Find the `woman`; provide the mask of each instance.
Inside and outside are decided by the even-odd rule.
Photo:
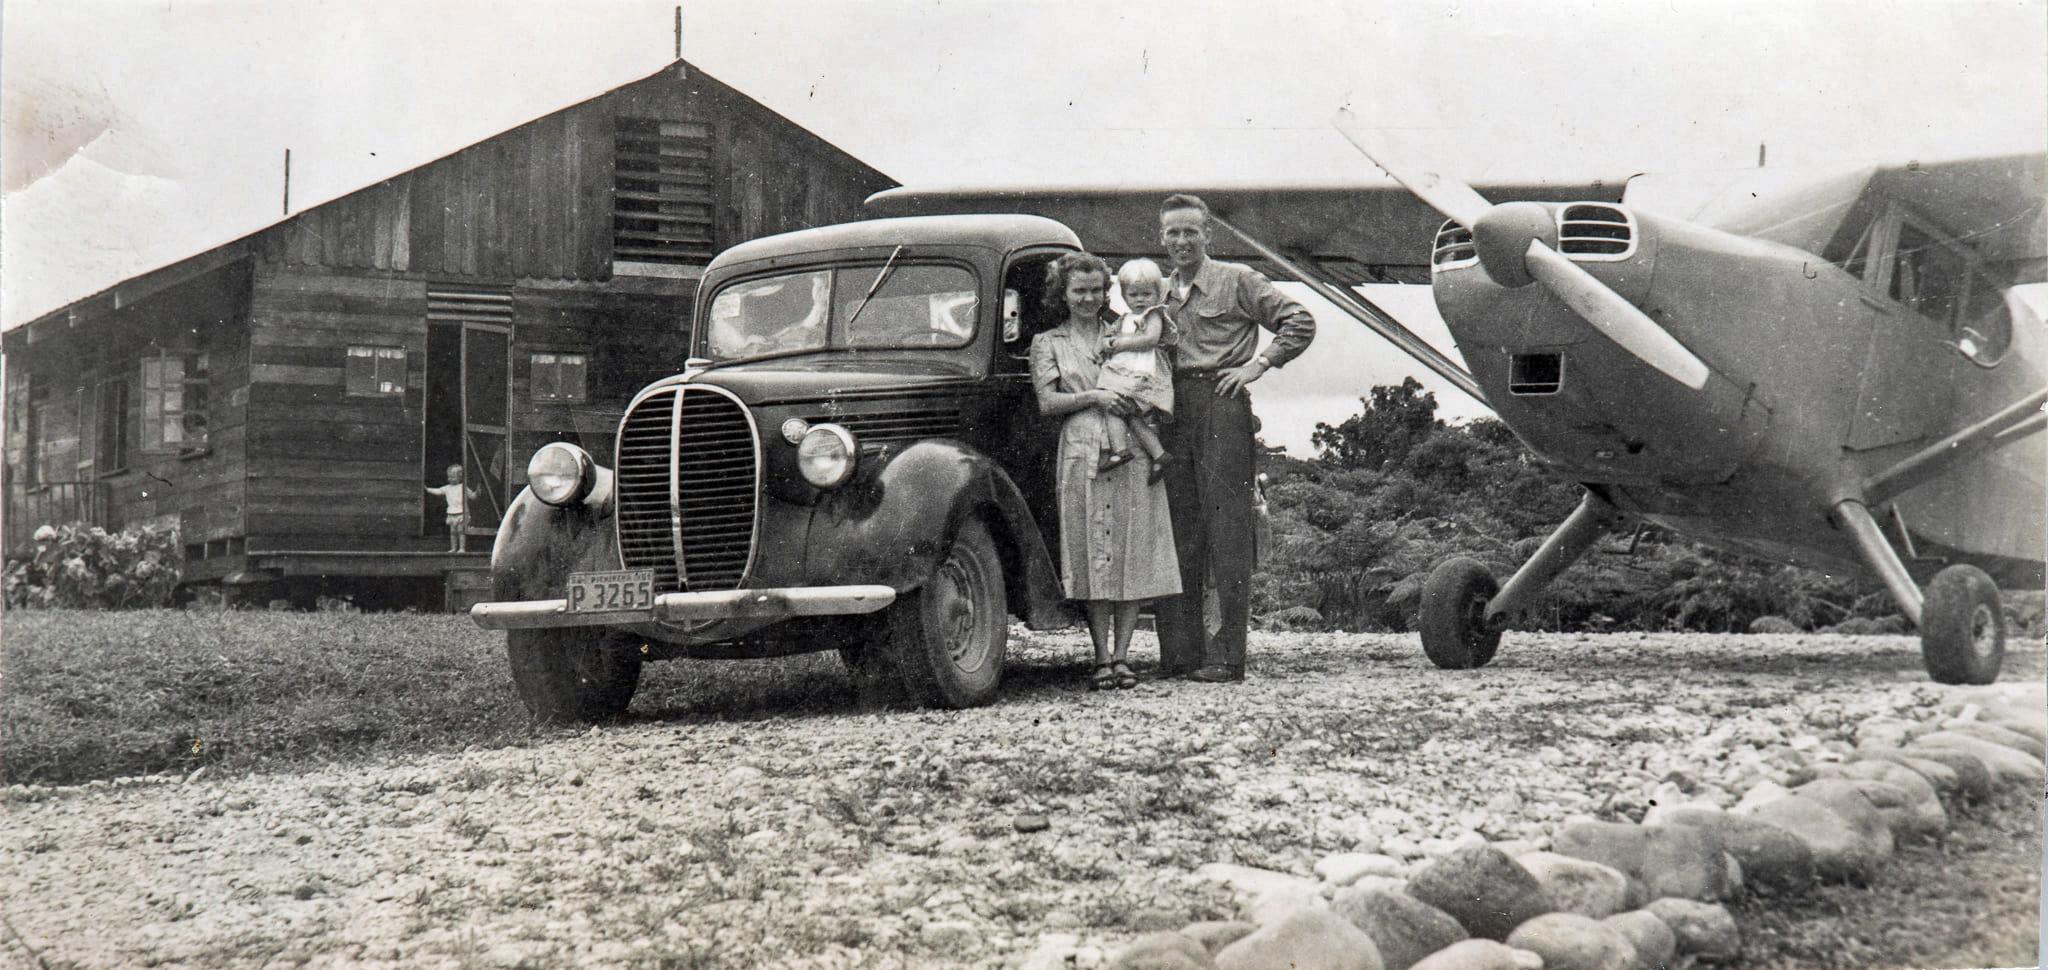
[[[1128,664],[1128,648],[1141,604],[1181,591],[1165,488],[1152,480],[1150,459],[1142,455],[1108,470],[1097,468],[1115,412],[1131,412],[1130,402],[1097,386],[1102,361],[1109,269],[1098,256],[1072,252],[1050,265],[1045,295],[1049,317],[1064,322],[1034,338],[1030,352],[1033,382],[1042,414],[1065,417],[1056,460],[1064,589],[1068,597],[1084,601],[1095,654],[1094,689],[1134,687],[1138,680]]]

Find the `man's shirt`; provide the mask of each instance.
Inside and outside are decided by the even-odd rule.
[[[1306,309],[1281,293],[1266,277],[1248,266],[1206,258],[1192,281],[1183,280],[1175,270],[1168,305],[1179,332],[1173,358],[1177,371],[1211,371],[1240,366],[1250,361],[1258,349],[1257,327],[1264,327],[1275,335],[1264,356],[1277,368],[1301,354],[1314,338],[1315,322]]]

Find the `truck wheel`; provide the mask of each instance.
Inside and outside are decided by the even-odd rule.
[[[1469,669],[1485,666],[1496,655],[1502,630],[1486,620],[1485,607],[1499,589],[1496,581],[1482,563],[1460,556],[1446,561],[1432,570],[1424,584],[1419,613],[1419,626],[1423,651],[1435,666],[1445,669]]]
[[[585,722],[613,719],[623,715],[635,691],[643,661],[632,650],[631,637],[578,629],[536,629],[507,631],[507,650],[513,681],[521,699],[536,718],[550,722]]]
[[[1988,574],[1973,565],[1951,565],[1938,572],[1925,591],[1920,630],[1924,664],[1932,680],[1945,684],[1989,684],[1996,679],[2002,664],[2006,628],[1998,588]]]
[[[900,598],[890,609],[890,642],[896,665],[911,698],[922,704],[960,708],[982,705],[995,697],[1003,670],[1008,629],[1007,604],[1000,556],[984,525],[971,519],[962,526],[948,554],[924,585]]]

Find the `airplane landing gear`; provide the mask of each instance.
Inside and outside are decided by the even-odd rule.
[[[1498,585],[1484,565],[1470,558],[1458,557],[1444,561],[1432,570],[1424,586],[1419,616],[1422,647],[1432,663],[1442,669],[1470,669],[1486,665],[1496,654],[1504,625],[1487,619],[1487,606],[1498,591]]]
[[[1989,575],[1977,567],[1961,564],[1948,566],[1938,573],[1926,589],[1919,623],[1924,664],[1931,678],[1941,684],[1991,684],[2002,666],[2006,630],[1999,590]]]
[[[1434,665],[1446,669],[1472,669],[1491,662],[1510,618],[1522,610],[1543,588],[1585,553],[1620,516],[1615,507],[1597,493],[1588,491],[1577,508],[1503,586],[1496,587],[1495,580],[1481,563],[1464,557],[1450,559],[1433,569],[1425,584],[1418,618],[1423,650]]]

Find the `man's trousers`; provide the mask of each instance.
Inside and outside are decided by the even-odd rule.
[[[1214,374],[1175,375],[1175,417],[1163,430],[1163,443],[1177,460],[1168,465],[1165,477],[1183,592],[1156,605],[1163,674],[1182,674],[1201,666],[1219,665],[1241,673],[1244,667],[1251,578],[1255,554],[1254,469],[1254,420],[1246,393],[1218,398]],[[1205,627],[1204,590],[1213,590],[1221,626],[1211,634]]]

